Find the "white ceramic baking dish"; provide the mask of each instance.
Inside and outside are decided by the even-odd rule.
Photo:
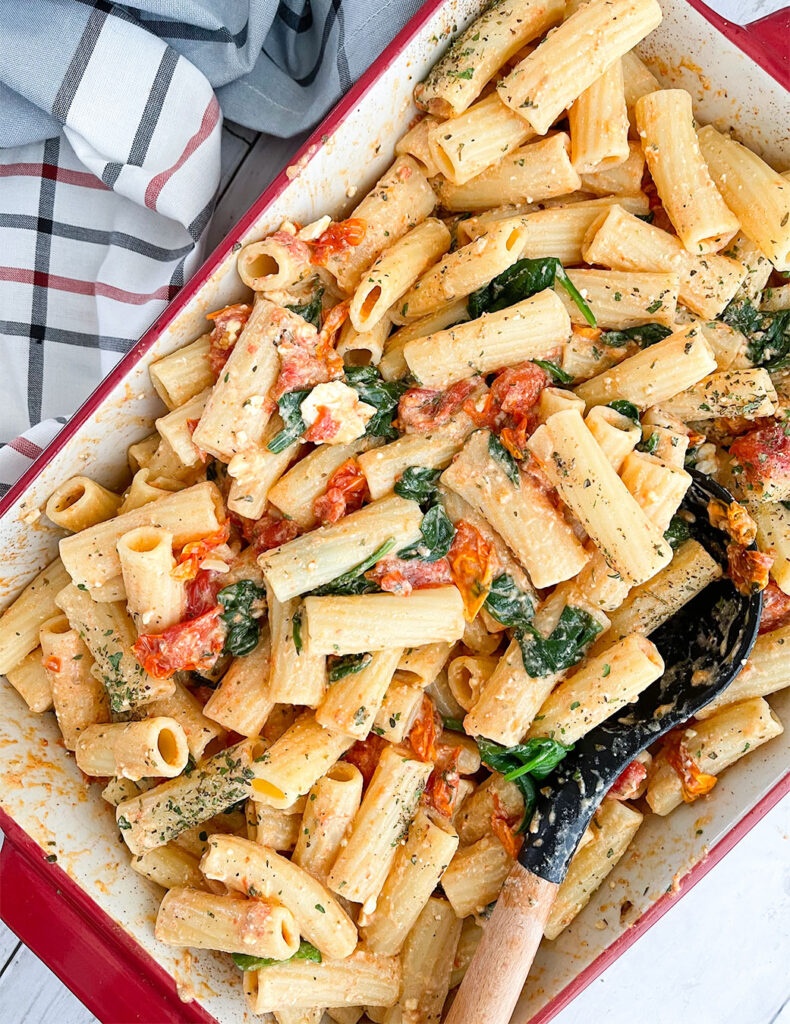
[[[9,685],[0,684],[0,825],[8,835],[0,857],[0,911],[4,919],[103,1021],[194,1021],[239,1024],[250,1019],[241,992],[240,974],[225,956],[205,952],[181,953],[154,942],[153,925],[161,891],[131,871],[109,807],[101,800],[98,787],[88,787],[62,746],[53,717],[32,715]],[[478,12],[478,0],[429,0],[273,183],[137,345],[126,356],[0,504],[0,606],[5,606],[35,573],[54,557],[60,533],[39,511],[56,484],[76,473],[88,473],[112,488],[126,482],[126,446],[148,434],[163,409],[148,379],[148,364],[203,333],[205,313],[243,297],[245,290],[235,272],[235,250],[275,229],[285,217],[306,223],[325,213],[344,214],[391,162],[394,143],[414,114],[410,94],[454,34]],[[547,1022],[687,891],[790,789],[790,734],[789,730],[726,772],[710,797],[679,809],[668,819],[649,817],[610,879],[611,883],[556,941],[543,945],[513,1020],[519,1024]],[[664,22],[639,49],[660,80],[691,90],[699,119],[730,128],[782,170],[790,164],[787,74],[781,59],[781,33],[788,16],[754,34],[735,29],[681,0],[663,0]],[[781,718],[790,723],[790,691],[771,700]],[[176,990],[194,1001],[181,1005]],[[740,47],[719,31],[723,27]]]

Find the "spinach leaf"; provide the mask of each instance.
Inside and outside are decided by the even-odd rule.
[[[335,658],[330,660],[328,670],[328,682],[333,683],[350,675],[358,673],[369,666],[372,660],[372,655],[369,653],[357,653]]]
[[[231,954],[235,964],[244,971],[257,970],[265,967],[296,960],[311,961],[317,963],[322,963],[322,955],[319,950],[306,940],[302,940],[296,952],[289,958],[285,960],[257,957],[245,954],[235,953]]]
[[[619,399],[609,403],[608,406],[620,414],[633,421],[638,425],[640,424],[639,412],[637,406],[627,400]]]
[[[640,215],[636,215],[638,219],[639,219],[649,224],[653,223],[655,216],[654,210],[650,210],[647,214]]]
[[[438,500],[438,490],[436,485],[443,470],[416,466],[410,466],[405,469],[400,478],[394,485],[394,493],[402,497],[416,501],[424,508],[431,506]]]
[[[620,330],[613,330],[604,332],[599,340],[604,344],[610,347],[620,347],[634,341],[641,348],[646,348],[664,339],[672,333],[671,329],[662,324],[652,322]]]
[[[530,360],[537,365],[552,377],[556,382],[567,384],[573,382],[573,376],[565,371],[555,363],[545,360],[534,359]]]
[[[534,780],[544,780],[573,747],[548,738],[536,738],[508,748],[482,737],[477,737],[476,741],[482,761],[491,769],[500,773],[508,780],[515,782],[522,794],[525,804],[525,814],[518,832],[522,832],[526,830],[533,813],[536,797],[536,790]]]
[[[553,286],[557,282],[566,290],[583,315],[588,324],[595,326],[595,318],[588,306],[568,276],[560,261],[555,256],[539,259],[521,259],[469,296],[468,311],[471,319],[476,319],[484,313],[499,311]]]
[[[443,727],[448,730],[454,732],[465,733],[463,723],[460,719],[444,716],[442,716]]]
[[[653,454],[657,448],[659,443],[659,434],[653,431],[648,438],[644,439],[637,444],[636,449],[637,450],[644,453]]]
[[[303,652],[302,627],[302,620],[301,609],[293,615],[292,622],[292,631],[294,646],[298,655]]]
[[[309,302],[305,304],[286,305],[286,308],[300,316],[319,330],[321,329],[322,307],[322,297],[324,293],[324,288],[320,287]]]
[[[517,462],[511,454],[504,446],[497,435],[492,432],[489,434],[488,447],[489,455],[499,463],[513,485],[518,488],[520,484],[520,475]]]
[[[304,433],[306,426],[301,414],[301,404],[312,389],[300,389],[285,393],[278,401],[279,412],[284,424],[283,428],[267,445],[268,450],[274,453],[279,453],[283,451],[300,436]]]
[[[223,609],[221,617],[228,629],[223,652],[235,656],[242,656],[251,652],[258,642],[260,627],[258,620],[253,615],[253,603],[265,600],[265,591],[249,579],[245,579],[219,590],[217,598]]]
[[[379,588],[373,583],[365,578],[364,573],[374,565],[394,548],[396,541],[390,537],[365,559],[357,565],[332,581],[317,588],[310,593],[315,596],[362,594],[376,592]]]
[[[498,622],[507,627],[520,627],[526,625],[534,616],[534,607],[531,597],[519,589],[510,575],[506,573],[502,573],[493,580],[490,590],[485,602],[485,608]]]
[[[790,365],[790,309],[777,311],[760,311],[747,300],[737,302],[731,301],[719,318],[729,326],[741,332],[747,339],[747,356],[754,364],[763,366],[770,370],[782,369]]]
[[[393,423],[397,413],[399,399],[411,385],[410,378],[405,378],[394,381],[384,381],[375,366],[348,366],[345,371],[346,383],[357,391],[360,400],[374,407],[377,411],[367,424],[366,436],[379,436],[391,440],[397,439],[399,434]]]
[[[682,516],[673,515],[669,525],[663,536],[674,552],[686,541],[690,539],[691,535],[688,523]]]
[[[568,605],[564,609],[550,637],[544,637],[535,627],[528,623],[517,630],[516,635],[520,645],[525,671],[534,678],[542,678],[569,668],[581,660],[587,648],[602,630],[601,625],[587,612],[580,608]]]
[[[435,562],[447,555],[451,546],[455,533],[455,528],[446,513],[442,505],[437,503],[424,515],[420,528],[422,536],[422,541],[398,552],[398,557],[409,560],[418,559],[427,562]]]

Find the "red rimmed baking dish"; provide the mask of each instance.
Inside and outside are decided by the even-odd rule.
[[[94,787],[88,792],[72,758],[63,751],[53,717],[31,715],[9,686],[0,686],[0,824],[7,837],[0,856],[0,915],[103,1022],[169,1021],[235,1024],[248,1019],[238,973],[227,957],[204,951],[191,955],[158,945],[152,936],[159,891],[131,870],[111,812]],[[413,115],[411,92],[453,33],[477,13],[477,0],[429,0],[311,137],[290,166],[280,174],[134,348],[113,371],[0,504],[0,605],[5,605],[55,553],[60,532],[37,513],[59,481],[86,471],[110,487],[121,483],[127,470],[123,453],[128,445],[146,435],[162,409],[148,378],[149,363],[203,333],[205,313],[241,297],[244,289],[235,272],[234,247],[273,231],[285,217],[306,223],[327,212],[343,213],[391,161],[393,145]],[[513,1020],[519,1024],[547,1022],[718,862],[790,788],[790,730],[729,770],[709,799],[680,808],[669,819],[648,818],[609,881],[608,904],[631,908],[602,929],[594,906],[590,905],[556,941],[544,944]],[[790,68],[781,44],[790,34],[788,10],[743,29],[725,22],[696,0],[662,0],[666,19],[639,50],[661,80],[690,90],[700,119],[730,127],[779,167],[790,165],[790,142],[785,131]],[[790,693],[771,698],[780,717],[790,721]]]

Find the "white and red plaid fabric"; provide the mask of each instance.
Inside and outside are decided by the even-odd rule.
[[[248,127],[288,137],[315,122],[350,85],[420,5],[420,0],[129,0],[123,4],[99,0],[0,0],[0,229],[0,447],[0,497],[183,285],[200,260],[200,240],[210,220],[220,173],[221,110]]]

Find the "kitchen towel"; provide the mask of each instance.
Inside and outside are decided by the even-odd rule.
[[[0,355],[0,444],[0,496],[145,330],[198,265],[220,173],[220,140],[223,115],[248,127],[286,137],[312,126],[350,86],[422,4],[419,0],[143,0],[118,5],[101,0],[1,0],[0,5]]]

